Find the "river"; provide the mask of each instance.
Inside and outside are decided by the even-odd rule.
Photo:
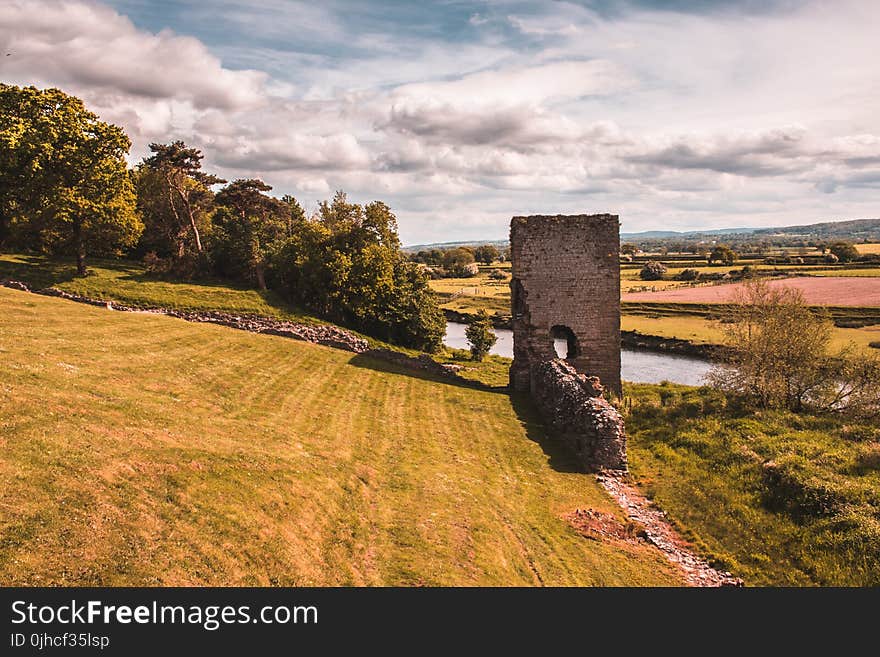
[[[659,383],[664,380],[680,384],[696,386],[704,383],[704,378],[712,365],[707,361],[692,357],[623,348],[621,352],[621,377],[626,381],[648,383]],[[465,349],[469,348],[465,334],[466,325],[448,321],[444,344],[452,348]],[[490,353],[513,358],[513,340],[512,331],[508,329],[493,329],[498,339]],[[557,340],[557,350],[565,348],[565,340]]]

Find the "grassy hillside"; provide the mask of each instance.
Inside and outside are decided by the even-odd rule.
[[[74,260],[67,258],[49,258],[41,256],[0,254],[0,279],[6,278],[23,281],[36,288],[53,287],[92,298],[111,300],[129,305],[142,307],[157,306],[186,310],[212,310],[239,313],[248,313],[302,322],[318,321],[306,313],[292,307],[271,291],[261,291],[231,284],[227,281],[204,281],[192,282],[166,281],[150,275],[139,262],[95,259],[89,261],[89,276],[77,278]]]
[[[387,584],[511,585],[672,584],[680,580],[655,550],[639,545],[614,545],[581,537],[560,518],[577,507],[622,515],[591,478],[573,471],[572,464],[547,440],[522,399],[414,376],[375,360],[309,344],[146,314],[120,313],[0,288],[0,531],[0,584],[148,585]],[[234,303],[261,304],[244,290]],[[98,285],[100,275],[63,285]],[[206,292],[194,285],[189,300]]]
[[[796,585],[880,585],[880,424],[844,421],[837,417],[815,417],[778,412],[757,413],[728,407],[716,391],[671,385],[661,386],[631,385],[626,389],[634,408],[627,418],[630,462],[634,477],[690,538],[751,584]]]

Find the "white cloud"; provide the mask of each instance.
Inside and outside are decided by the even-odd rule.
[[[0,48],[11,56],[4,58],[2,71],[4,79],[26,83],[40,82],[87,90],[91,93],[107,92],[151,99],[172,99],[188,102],[197,108],[238,109],[260,104],[267,75],[257,71],[233,71],[223,68],[219,60],[196,38],[176,35],[167,29],[155,35],[136,29],[130,20],[101,5],[83,2],[56,2],[49,0],[13,0],[0,6]]]
[[[183,19],[221,35],[208,44],[167,30],[151,33],[104,5],[87,0],[9,0],[0,6],[0,48],[0,76],[5,82],[58,86],[85,99],[104,118],[123,125],[135,141],[134,157],[143,155],[147,142],[182,138],[205,151],[205,166],[228,178],[262,176],[280,193],[300,194],[307,205],[341,187],[357,200],[386,199],[397,212],[405,242],[504,236],[513,213],[609,211],[621,213],[625,229],[795,223],[836,217],[877,215],[876,192],[880,187],[880,96],[872,54],[880,23],[880,4],[843,0],[832,7],[816,2],[795,10],[764,14],[656,12],[634,8],[609,18],[572,3],[533,5],[526,14],[497,18],[465,11],[456,38],[415,34],[389,16],[362,26],[351,21],[344,7],[265,0],[250,6],[225,0],[210,4],[180,0]]]
[[[398,106],[421,102],[443,103],[458,107],[525,106],[597,95],[607,95],[624,89],[634,83],[624,71],[608,60],[595,59],[588,61],[558,61],[532,66],[522,66],[472,73],[452,80],[425,82],[402,85],[393,91],[392,97]]]

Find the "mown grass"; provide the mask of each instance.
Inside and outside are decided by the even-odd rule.
[[[633,474],[643,488],[702,550],[751,584],[796,585],[880,585],[880,425],[845,421],[835,417],[819,417],[781,413],[751,413],[730,408],[719,392],[678,386],[628,385],[625,392],[633,409],[627,417],[630,462]]]
[[[524,398],[433,380],[366,357],[290,340],[147,314],[122,313],[0,288],[0,583],[8,585],[648,585],[680,583],[677,574],[652,548],[591,541],[576,534],[560,517],[578,506],[622,515],[613,502],[548,439]]]
[[[77,278],[74,260],[67,258],[49,258],[45,256],[0,254],[0,278],[20,280],[36,288],[55,287],[76,294],[141,307],[162,307],[183,310],[210,310],[258,315],[301,322],[317,322],[316,318],[287,304],[280,296],[271,291],[261,291],[219,280],[188,282],[163,279],[149,274],[142,265],[133,261],[92,259],[88,262],[89,275]]]

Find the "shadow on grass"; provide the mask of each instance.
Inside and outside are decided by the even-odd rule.
[[[404,375],[410,377],[462,388],[500,394],[507,394],[507,388],[499,386],[490,386],[479,381],[448,377],[390,361],[369,353],[357,354],[350,359],[349,364],[359,368],[382,372]]]
[[[72,280],[76,277],[76,266],[73,259],[50,259],[43,256],[30,255],[16,256],[15,260],[0,260],[0,279],[8,279],[21,281],[36,289],[51,287]]]
[[[353,366],[380,372],[398,374],[424,380],[462,388],[505,395],[510,397],[513,410],[526,433],[526,437],[539,445],[547,458],[548,465],[557,472],[570,473],[586,473],[585,469],[563,443],[547,433],[544,423],[527,393],[513,393],[505,386],[489,386],[477,381],[457,380],[410,368],[404,365],[384,360],[368,354],[357,354],[348,361]]]
[[[563,443],[548,432],[545,425],[529,395],[525,393],[510,393],[512,407],[525,431],[528,438],[539,445],[548,459],[548,464],[554,471],[566,473],[583,473],[587,472],[575,456]]]

